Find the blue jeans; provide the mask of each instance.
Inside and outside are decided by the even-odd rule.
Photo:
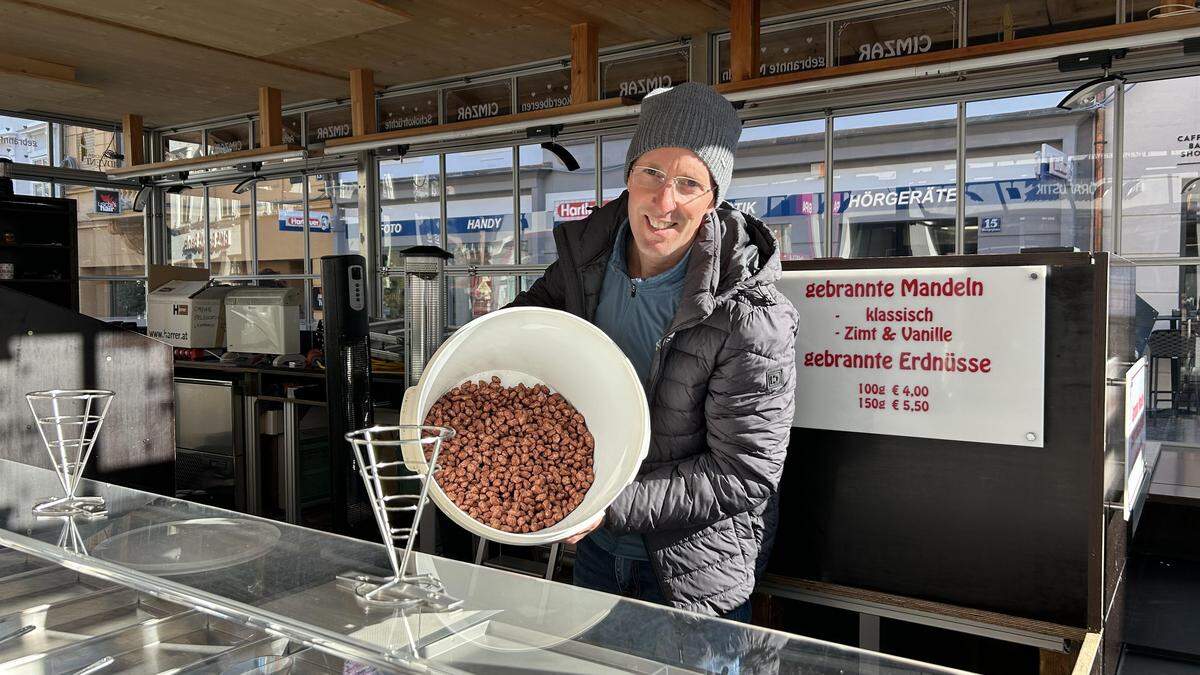
[[[708,672],[736,675],[740,672],[745,631],[719,622],[707,622],[692,616],[669,613],[649,612],[643,607],[632,604],[620,603],[602,620],[576,639],[667,664],[702,669]],[[595,544],[589,536],[577,544],[573,581],[574,585],[611,594],[666,605],[667,601],[649,562],[614,556]],[[720,617],[748,624],[751,614],[748,601]]]
[[[588,537],[577,544],[573,580],[574,585],[625,597],[661,604],[668,604],[649,562],[614,556],[598,546]],[[720,616],[723,618],[749,624],[751,617],[751,606],[748,600],[741,605]]]

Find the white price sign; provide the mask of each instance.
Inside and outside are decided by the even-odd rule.
[[[1046,266],[831,270],[785,272],[778,286],[797,308],[801,317],[796,349],[797,386],[794,425],[798,427],[1037,447],[1043,447]]]

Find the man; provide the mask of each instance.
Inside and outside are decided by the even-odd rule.
[[[559,257],[540,280],[511,303],[563,309],[595,323],[618,344],[642,378],[650,408],[652,436],[648,454],[636,478],[578,542],[574,581],[577,585],[742,621],[750,619],[748,599],[769,554],[775,527],[776,499],[793,413],[796,311],[774,286],[781,273],[777,244],[764,225],[721,201],[728,191],[741,124],[731,104],[706,85],[688,83],[647,95],[626,158],[627,191],[585,219],[560,225],[554,232]]]

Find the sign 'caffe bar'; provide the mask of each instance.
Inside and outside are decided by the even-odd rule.
[[[500,672],[1176,673],[1200,659],[1193,527],[1200,510],[1200,6],[1132,0],[648,3],[415,3],[332,0],[286,13],[262,0],[225,7],[218,22],[200,5],[164,0],[153,9],[65,1],[0,4],[0,346],[0,603],[0,671],[41,673]],[[627,176],[651,125],[734,128],[741,134],[698,151],[684,135],[652,149],[684,156],[657,193]],[[712,207],[682,202],[688,165],[731,153],[732,171]],[[684,266],[644,280],[647,236],[666,239],[699,223]],[[691,92],[705,99],[681,120],[656,119],[651,97]],[[651,206],[676,225],[650,233],[638,224]],[[610,249],[626,227],[624,267]]]

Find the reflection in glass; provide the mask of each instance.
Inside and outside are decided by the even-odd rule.
[[[358,187],[356,170],[314,174],[308,178],[308,208],[311,273],[317,275],[321,272],[320,258],[327,255],[365,254],[365,235],[361,230],[358,206]]]
[[[557,256],[552,230],[561,223],[587,217],[596,203],[595,146],[590,140],[582,143],[568,143],[563,146],[580,165],[576,171],[568,171],[560,158],[537,145],[526,145],[519,148],[520,170],[522,249],[522,264],[550,264]]]
[[[40,165],[50,165],[49,148],[50,124],[46,122],[0,115],[0,158],[5,158],[17,163]],[[17,194],[34,194],[32,193],[22,193],[18,191]]]
[[[1111,170],[1105,167],[1111,156],[1096,155],[1096,148],[1103,148],[1111,122],[1111,105],[1104,103],[1086,110],[1065,111],[1055,106],[1066,92],[1054,92],[1028,96],[973,102],[966,104],[966,155],[965,253],[1016,253],[1027,247],[1073,247],[1083,251],[1094,249],[1094,233],[1099,232],[1111,200],[1105,187],[1111,180]]]
[[[143,276],[145,272],[145,234],[144,213],[132,211],[132,203],[137,192],[132,190],[99,190],[90,186],[62,185],[61,196],[75,200],[77,211],[77,237],[79,274],[85,276],[124,275]],[[102,209],[110,209],[114,212],[97,212],[98,202]],[[117,197],[114,202],[107,199],[115,192]]]
[[[728,193],[722,197],[736,208],[763,221],[779,243],[782,259],[809,259],[821,256],[821,245],[823,228],[825,165],[824,120],[806,121],[748,128],[744,129],[737,151],[733,177]]]
[[[388,276],[383,279],[382,288],[383,312],[383,319],[402,319],[404,315],[404,276]]]
[[[266,180],[256,183],[256,202],[258,274],[262,275],[289,274],[304,274],[304,209],[303,178],[298,176]]]
[[[97,171],[104,171],[108,169],[122,167],[123,161],[117,157],[121,152],[121,142],[119,133],[88,127],[56,124],[56,161],[61,167]]]
[[[208,155],[213,155],[246,150],[250,148],[250,125],[243,122],[219,127],[209,128],[206,135]]]
[[[1189,209],[1187,201],[1194,193],[1194,180],[1200,177],[1200,109],[1196,105],[1200,92],[1200,76],[1128,84],[1125,88],[1124,99],[1122,215],[1121,254],[1126,256],[1153,257],[1198,256],[1200,252],[1195,225],[1187,220]]]
[[[180,193],[165,192],[163,196],[164,202],[164,221],[168,236],[169,264],[193,267],[206,267],[205,253],[206,242],[203,188],[184,188]]]
[[[518,112],[525,112],[548,109],[570,105],[571,101],[570,82],[570,68],[562,68],[543,73],[521,76],[517,77],[517,90]]]
[[[1006,0],[1000,3],[993,0],[968,0],[967,7],[968,44],[973,45],[1011,40],[1112,24],[1115,20],[1114,3],[1110,0]],[[1132,0],[1135,5],[1140,1],[1148,5],[1162,4],[1162,0]]]
[[[511,264],[515,262],[512,185],[512,149],[508,147],[492,149],[446,154],[447,210],[447,235],[448,249],[454,257],[453,264],[466,265]]]
[[[518,277],[506,275],[447,276],[447,326],[461,326],[474,319],[501,308],[513,300],[517,293],[517,283]]]
[[[826,50],[826,22],[816,24],[772,30],[764,28],[761,32],[760,39],[759,76],[767,76],[824,68],[827,64]],[[729,37],[722,37],[718,43],[718,70],[721,83],[731,82]]]
[[[146,295],[145,280],[80,280],[79,285],[80,300],[79,311],[89,316],[108,321],[129,321],[144,325],[146,321]]]
[[[835,65],[862,63],[934,52],[957,47],[959,36],[959,2],[949,2],[936,5],[911,8],[888,13],[858,17],[835,21],[833,27]]]
[[[284,145],[302,145],[301,140],[301,113],[282,116],[282,141]],[[252,123],[251,147],[255,148],[259,147],[259,138],[260,136],[257,118]]]
[[[630,143],[630,136],[606,136],[602,138],[601,151],[602,191],[601,193],[602,204],[605,204],[621,195],[626,189],[626,181],[624,175],[626,153]]]
[[[329,140],[350,136],[352,132],[351,121],[351,109],[349,105],[307,112],[307,134],[306,145],[311,146],[324,143]]]
[[[211,276],[245,275],[253,273],[253,256],[254,224],[251,217],[250,192],[239,194],[233,192],[233,184],[209,187],[208,239],[210,260],[210,272]]]
[[[198,157],[204,155],[203,138],[203,131],[198,130],[162,136],[162,145],[163,157],[165,161],[171,161]]]
[[[440,245],[440,197],[441,193],[439,157],[435,155],[381,161],[379,165],[379,193],[382,264],[387,267],[399,267],[401,263],[397,253],[407,247],[418,245]]]
[[[834,192],[831,198],[833,213],[833,253],[841,257],[873,257],[943,255],[954,253],[956,212],[956,106],[940,106],[834,118],[833,144],[834,170]]]

